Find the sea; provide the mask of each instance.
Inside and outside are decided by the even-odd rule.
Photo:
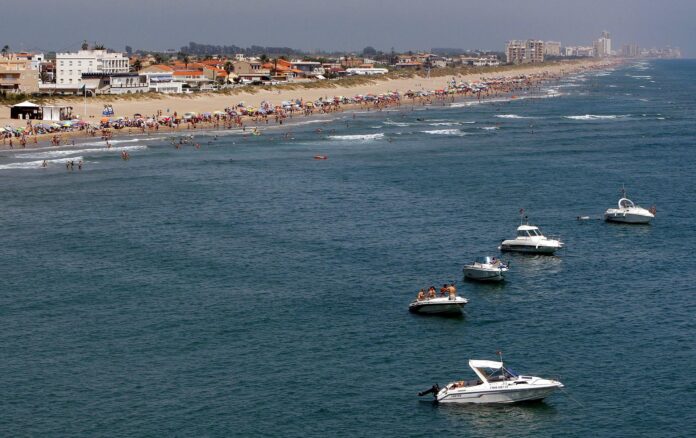
[[[531,92],[483,101],[447,101],[375,111],[342,112],[314,118],[295,117],[282,126],[261,126],[262,136],[248,136],[237,130],[194,132],[194,143],[176,149],[167,133],[116,137],[110,150],[97,138],[70,146],[0,151],[0,436],[165,436],[208,437],[537,436],[696,436],[696,270],[694,266],[696,170],[696,60],[656,60],[573,74]],[[541,403],[506,406],[437,405],[416,395],[436,383],[475,378],[468,359],[499,359],[499,351],[508,367],[520,373],[558,379],[566,386]],[[556,256],[499,254],[500,241],[514,236],[522,208],[529,221],[567,244]],[[461,317],[418,316],[407,311],[419,289],[452,282],[469,301]],[[651,226],[605,224],[601,213],[617,204],[622,187],[636,204],[658,209]],[[480,284],[463,281],[462,266],[481,255],[501,257],[512,266],[503,284]],[[84,161],[83,169],[66,170],[65,160]],[[131,160],[120,159],[120,150],[128,150]]]

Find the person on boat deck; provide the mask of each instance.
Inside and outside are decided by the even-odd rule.
[[[450,299],[454,299],[456,296],[456,288],[453,283],[448,287],[449,297]]]
[[[419,301],[421,301],[425,299],[425,293],[424,289],[422,289],[418,292],[417,299]]]
[[[446,296],[448,292],[448,288],[447,284],[443,284],[443,285],[440,289],[440,296],[442,297]]]
[[[435,298],[436,296],[436,291],[434,286],[431,286],[428,290],[428,298]]]

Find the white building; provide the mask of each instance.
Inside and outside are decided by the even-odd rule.
[[[60,87],[69,87],[73,86],[79,88],[82,84],[82,73],[129,73],[129,58],[120,53],[110,53],[105,50],[81,50],[76,53],[56,53],[56,85]]]
[[[594,44],[594,48],[595,56],[600,57],[607,57],[612,55],[611,41],[610,32],[604,31],[599,39],[595,40]]]
[[[561,56],[561,43],[557,41],[546,41],[544,45],[544,52],[545,56]]]

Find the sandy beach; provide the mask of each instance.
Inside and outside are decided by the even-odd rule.
[[[336,96],[350,96],[393,92],[420,91],[441,89],[454,77],[458,83],[462,81],[472,83],[493,78],[510,78],[522,75],[543,77],[548,80],[552,80],[581,71],[591,69],[605,68],[613,64],[605,60],[593,59],[580,61],[567,62],[537,66],[532,65],[471,74],[451,76],[419,77],[393,79],[376,77],[372,80],[355,86],[347,86],[332,81],[326,83],[326,87],[288,89],[281,86],[270,90],[261,88],[255,93],[243,92],[236,94],[210,93],[190,95],[159,95],[155,98],[144,96],[140,98],[120,98],[116,96],[111,99],[86,99],[87,118],[82,117],[84,106],[82,99],[57,99],[51,104],[58,105],[72,106],[74,114],[97,125],[102,117],[101,113],[105,104],[111,104],[116,116],[131,117],[137,113],[146,117],[157,114],[170,115],[175,112],[180,115],[189,112],[211,112],[234,106],[243,101],[247,106],[259,107],[264,100],[276,104],[286,100],[302,99],[306,102]],[[0,106],[0,126],[24,126],[24,121],[9,118],[10,106]],[[35,143],[33,137],[27,141],[27,147],[44,144],[54,135],[39,136]],[[61,136],[65,138],[85,136],[84,131],[64,132]],[[126,134],[132,130],[124,129],[121,133]],[[4,150],[9,145],[0,145]]]

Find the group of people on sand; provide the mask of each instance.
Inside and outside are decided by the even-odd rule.
[[[432,299],[437,297],[437,292],[435,286],[430,286],[427,291],[423,288],[418,292],[417,299],[418,301],[422,301],[428,299]],[[456,288],[453,282],[450,284],[445,284],[440,288],[439,295],[440,297],[444,297],[448,296],[452,300],[456,295]]]

